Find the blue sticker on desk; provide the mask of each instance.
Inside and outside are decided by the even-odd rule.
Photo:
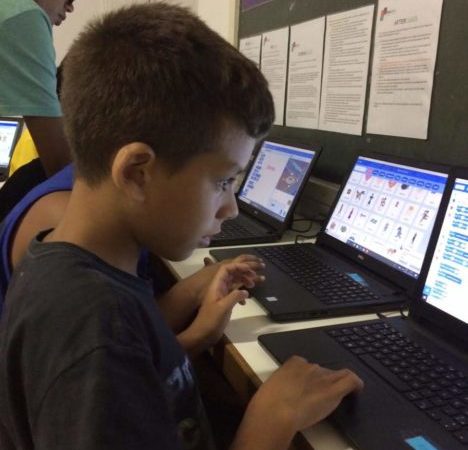
[[[439,449],[430,443],[427,439],[422,436],[416,436],[411,438],[405,439],[405,441],[409,446],[415,450],[439,450]]]
[[[348,276],[355,281],[363,286],[368,287],[368,283],[366,281],[360,274],[356,273],[347,273]]]

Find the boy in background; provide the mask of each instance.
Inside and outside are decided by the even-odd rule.
[[[64,215],[55,229],[40,233],[15,271],[7,296],[0,329],[0,448],[5,449],[211,449],[212,442],[188,358],[154,302],[151,284],[137,275],[137,263],[142,247],[166,259],[183,260],[198,246],[207,245],[224,220],[238,213],[232,186],[237,174],[244,168],[257,141],[267,133],[273,121],[273,103],[265,79],[254,65],[186,10],[154,2],[117,11],[90,25],[73,45],[65,62],[62,98],[65,126],[76,168],[74,185]],[[231,449],[287,449],[295,433],[327,416],[345,395],[363,386],[351,371],[331,371],[293,357],[260,387],[249,404]],[[257,275],[248,263],[234,262],[221,265],[202,295],[203,299],[186,339],[204,346],[220,337],[234,306],[244,301],[248,293],[238,286],[251,286]],[[186,293],[182,288],[171,300],[171,322],[183,324],[192,318],[184,307]]]

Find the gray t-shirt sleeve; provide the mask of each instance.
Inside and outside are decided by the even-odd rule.
[[[61,109],[56,90],[56,75],[55,52],[53,45],[51,24],[44,12],[38,9],[33,9],[14,16],[4,21],[0,26],[0,115],[57,117],[61,117]]]

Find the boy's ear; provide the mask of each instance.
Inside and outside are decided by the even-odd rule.
[[[118,150],[112,163],[111,173],[113,182],[116,187],[137,201],[144,201],[145,197],[146,187],[154,174],[155,154],[151,147],[146,144],[138,142],[134,142],[126,145]]]

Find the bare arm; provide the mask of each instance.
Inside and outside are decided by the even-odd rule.
[[[62,216],[67,204],[70,195],[70,191],[59,191],[47,195],[41,198],[33,205],[29,209],[18,224],[11,246],[10,260],[13,268],[15,268],[21,260],[25,253],[31,241],[40,231],[56,227]]]
[[[330,370],[308,362],[302,358],[295,356],[284,363],[259,389],[250,402],[230,450],[287,450],[296,432],[300,431],[319,422],[330,414],[347,394],[361,390],[364,383],[352,372],[346,369],[336,371]]]
[[[42,164],[48,177],[59,171],[63,167],[70,162],[70,152],[68,144],[64,134],[62,118],[58,117],[37,117],[27,116],[25,121],[35,144]]]
[[[210,284],[214,278],[221,265],[231,262],[242,263],[247,263],[252,270],[256,272],[261,271],[265,267],[262,261],[255,256],[246,254],[239,256],[233,260],[216,263],[205,257],[205,267],[194,274],[178,282],[158,300],[158,304],[166,320],[170,325],[173,331],[178,333],[185,329],[190,324],[202,303],[205,295]],[[255,284],[263,281],[265,278],[259,275],[252,280]],[[230,288],[234,289],[234,285]]]

